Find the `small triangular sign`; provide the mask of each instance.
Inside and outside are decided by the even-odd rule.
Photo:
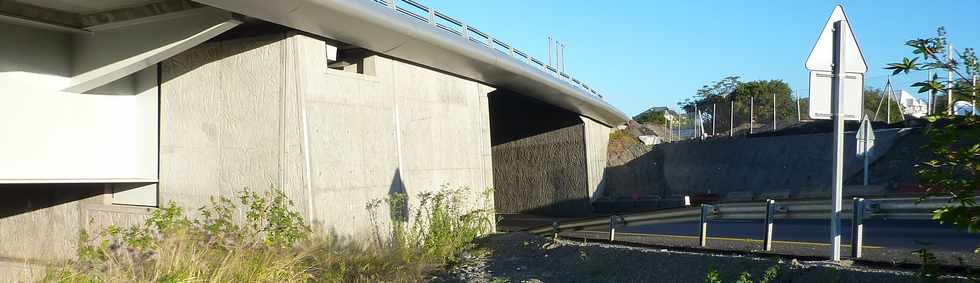
[[[843,21],[843,31],[846,33],[843,35],[844,45],[844,64],[842,72],[859,73],[866,73],[868,69],[866,62],[855,37],[852,31],[842,6],[837,4],[821,33],[805,64],[806,68],[811,71],[832,71],[833,57],[833,24],[838,21]]]
[[[871,125],[870,121],[866,115],[861,123],[856,135],[858,140],[862,140],[871,141],[875,140],[875,136],[874,131]]]

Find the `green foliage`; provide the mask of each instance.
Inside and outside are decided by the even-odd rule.
[[[410,220],[393,214],[391,218],[391,228],[392,234],[387,245],[398,251],[405,260],[431,262],[438,265],[456,262],[459,253],[472,247],[474,239],[491,231],[492,208],[468,208],[463,197],[469,195],[470,190],[466,188],[454,189],[444,185],[440,191],[417,194],[418,204]],[[408,199],[405,194],[395,194],[385,199],[373,201],[368,207],[372,211],[372,217],[378,217],[377,210],[382,202],[388,205],[390,211],[398,213],[410,210]],[[492,192],[484,192],[484,204],[488,203]]]
[[[731,76],[704,86],[696,92],[695,96],[687,99],[679,104],[685,111],[692,112],[696,106],[705,116],[705,121],[710,121],[710,115],[717,115],[721,117],[729,117],[734,109],[736,127],[749,122],[748,117],[753,111],[749,109],[754,105],[754,118],[757,123],[771,123],[773,117],[772,108],[774,102],[777,109],[775,114],[778,121],[796,120],[797,101],[788,84],[781,80],[761,80],[745,82],[741,82],[737,76]],[[730,119],[724,119],[715,119],[716,127],[720,129],[729,129]],[[717,114],[712,112],[717,104]],[[773,94],[775,94],[775,103],[773,99]]]
[[[760,283],[764,283],[773,282],[779,275],[779,266],[773,266],[769,268],[768,268],[763,275],[763,278],[758,282]]]
[[[768,268],[764,273],[758,283],[765,283],[774,282],[778,278],[779,274],[779,265],[775,265]],[[713,267],[711,267],[706,275],[704,282],[709,283],[721,283],[720,275],[717,270]],[[753,283],[752,275],[747,271],[742,271],[738,276],[735,283]]]
[[[925,129],[926,135],[930,136],[930,141],[924,148],[932,152],[935,158],[917,165],[917,173],[928,185],[928,196],[944,196],[951,197],[951,203],[935,211],[932,218],[944,224],[950,224],[957,228],[973,233],[980,232],[980,216],[975,197],[976,190],[980,185],[977,180],[980,170],[980,121],[974,117],[954,117],[941,120],[938,116],[929,117],[930,124]]]
[[[887,110],[890,103],[892,114],[892,121],[902,121],[902,115],[899,109],[901,109],[898,101],[891,99],[882,100],[886,95],[884,90],[876,88],[867,88],[863,91],[864,101],[864,113],[871,119],[875,119],[877,111],[877,121],[887,121]]]
[[[942,269],[935,255],[930,252],[927,249],[923,248],[914,251],[913,253],[917,255],[920,258],[921,262],[920,268],[917,272],[917,276],[924,281],[929,282],[934,282],[938,281],[939,277],[943,275]]]
[[[739,276],[736,281],[736,283],[753,283],[752,276],[747,271],[743,271],[743,272],[739,274]]]
[[[931,160],[917,164],[917,172],[927,187],[927,195],[923,197],[938,196],[950,197],[950,202],[943,207],[933,212],[933,218],[941,223],[948,224],[971,233],[980,232],[980,210],[977,206],[975,196],[976,191],[980,186],[977,181],[980,170],[980,121],[975,116],[961,117],[928,116],[929,123],[924,131],[931,141],[924,148],[934,155]],[[938,76],[933,76],[926,81],[915,83],[911,86],[919,87],[919,92],[937,92],[952,91],[955,99],[975,99],[972,93],[978,90],[972,83],[972,76],[980,73],[980,65],[972,48],[966,48],[961,54],[952,54],[946,46],[946,33],[944,27],[938,27],[936,37],[910,40],[905,44],[913,48],[912,53],[920,56],[925,61],[918,67],[901,66],[906,62],[891,64],[889,68],[906,73],[912,70],[942,70],[954,73],[957,77],[952,81],[940,81]],[[980,254],[980,247],[973,251]],[[925,265],[926,254],[922,253]],[[959,61],[953,58],[959,56]]]
[[[717,270],[713,267],[712,268],[711,267],[706,275],[705,282],[706,283],[721,283],[720,276]]]
[[[236,194],[235,199],[213,198],[210,204],[199,209],[196,219],[191,219],[182,208],[172,203],[154,211],[142,224],[126,228],[110,226],[93,238],[85,231],[79,231],[78,259],[52,269],[42,281],[49,282],[352,282],[416,282],[424,280],[429,272],[451,261],[477,237],[489,231],[489,218],[482,218],[493,211],[470,212],[463,203],[464,190],[445,190],[420,196],[421,203],[415,217],[411,231],[402,230],[401,242],[390,246],[370,245],[314,235],[297,212],[292,209],[293,203],[280,191],[274,190],[261,194],[247,191]],[[408,202],[404,200],[391,200],[395,204]]]
[[[652,109],[643,112],[633,117],[633,120],[638,121],[636,122],[647,124],[666,125],[667,120],[665,116],[666,111],[653,111]]]
[[[624,130],[613,129],[609,135],[609,143],[612,144],[616,143],[627,144],[636,144],[641,142],[637,138],[631,135],[628,131]]]

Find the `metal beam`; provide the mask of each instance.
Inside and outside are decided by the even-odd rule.
[[[189,49],[229,30],[243,22],[233,18],[228,19],[203,30],[191,36],[133,56],[115,62],[111,62],[100,67],[73,77],[70,86],[62,91],[80,93],[86,92],[139,71]]]

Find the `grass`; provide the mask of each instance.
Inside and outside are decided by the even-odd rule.
[[[377,243],[361,243],[346,241],[311,231],[302,217],[293,210],[292,202],[276,189],[267,193],[241,192],[233,200],[222,198],[212,199],[210,205],[199,209],[199,217],[190,219],[184,209],[172,203],[156,211],[141,225],[124,228],[111,226],[93,236],[81,231],[77,259],[52,267],[41,281],[46,282],[414,282],[423,281],[436,270],[455,261],[458,254],[471,247],[476,238],[489,232],[490,210],[468,208],[462,203],[467,189],[452,190],[444,188],[441,192],[421,194],[411,219],[396,217],[408,214],[407,203],[402,196],[395,196],[367,204],[375,217],[379,208],[387,207],[393,212],[391,226],[387,235],[379,236]],[[407,214],[397,216],[396,210]]]

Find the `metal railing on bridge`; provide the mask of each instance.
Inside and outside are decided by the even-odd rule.
[[[597,90],[553,66],[533,57],[526,52],[519,50],[504,42],[457,19],[451,17],[413,0],[374,0],[374,2],[423,22],[428,23],[434,27],[464,38],[471,42],[479,43],[483,46],[518,59],[533,67],[571,84],[602,100],[604,96]]]
[[[770,199],[763,202],[745,202],[712,204],[629,214],[585,218],[555,223],[528,229],[528,232],[541,235],[552,234],[557,239],[559,232],[609,227],[609,241],[614,241],[616,228],[621,227],[694,222],[700,222],[700,247],[707,246],[707,233],[710,220],[764,220],[765,237],[763,241],[764,251],[771,251],[774,219],[830,219],[831,200],[797,200],[776,202]],[[932,212],[951,202],[949,198],[891,198],[873,199],[855,198],[851,200],[845,200],[841,214],[841,219],[852,219],[852,257],[860,258],[863,242],[863,219],[932,219]]]

